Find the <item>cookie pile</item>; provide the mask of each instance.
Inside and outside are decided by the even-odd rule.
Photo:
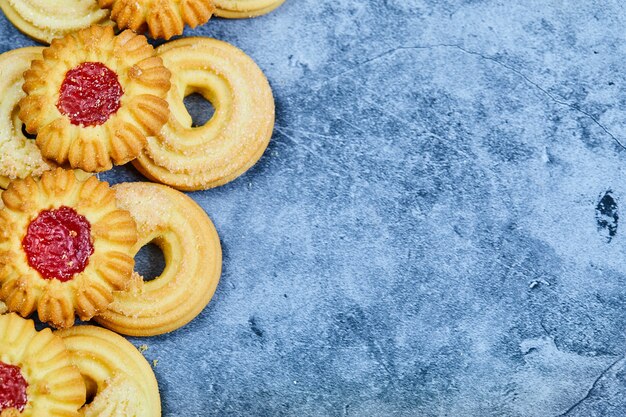
[[[209,38],[182,38],[153,48],[142,33],[165,39],[182,33],[185,24],[194,27],[207,21],[213,14],[229,18],[253,17],[273,10],[285,0],[64,0],[53,2],[38,0],[0,0],[0,7],[19,29],[51,46],[20,48],[0,55],[0,86],[6,95],[0,106],[0,237],[0,314],[0,345],[0,416],[161,416],[158,386],[151,368],[140,352],[120,335],[152,336],[173,331],[193,320],[211,300],[221,275],[222,255],[219,237],[210,218],[193,200],[178,190],[202,190],[220,186],[240,176],[259,160],[270,140],[274,124],[274,100],[268,81],[256,63],[242,51],[227,43]],[[142,247],[153,242],[163,250],[166,266],[160,276],[147,282],[134,269],[134,258]],[[111,187],[93,175],[130,162],[152,182],[126,183]],[[213,104],[216,112],[204,126],[194,126],[182,99],[197,92]],[[36,312],[40,321],[52,327],[38,332],[29,317]],[[105,328],[85,325],[74,326],[76,317],[97,322]]]
[[[23,33],[43,43],[49,43],[54,39],[75,31],[94,25],[115,25],[121,29],[131,29],[137,32],[148,32],[151,37],[169,40],[172,36],[181,35],[186,24],[193,28],[205,23],[214,15],[224,18],[234,19],[256,17],[270,12],[280,6],[286,0],[54,0],[0,0],[0,7],[9,20]]]

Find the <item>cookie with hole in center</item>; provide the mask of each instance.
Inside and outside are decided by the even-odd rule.
[[[222,254],[219,237],[213,224],[203,209],[188,196],[165,185],[141,182],[119,184],[114,187],[118,204],[130,212],[137,225],[139,238],[134,249],[135,254],[142,247],[152,242],[162,249],[165,261],[165,268],[159,276],[147,282],[137,273],[133,274],[132,282],[128,289],[114,292],[114,301],[106,311],[94,318],[100,324],[118,333],[134,336],[151,336],[166,333],[179,328],[194,319],[209,303],[216,289],[221,274]]]
[[[237,19],[257,17],[269,13],[283,4],[286,0],[213,0],[216,8],[215,15],[224,18]]]
[[[168,118],[169,112],[167,103],[164,99],[170,87],[170,72],[163,66],[161,58],[155,56],[154,50],[144,37],[127,30],[116,36],[112,27],[94,26],[53,41],[50,47],[43,50],[43,59],[34,60],[24,75],[23,89],[27,95],[19,102],[19,117],[25,123],[27,132],[37,135],[36,142],[43,156],[62,165],[68,163],[73,168],[78,168],[88,172],[98,172],[110,169],[113,164],[123,164],[135,158],[146,144],[146,137],[158,133]]]
[[[31,176],[40,176],[43,172],[52,168],[52,164],[44,159],[34,140],[29,139],[23,132],[23,123],[18,117],[19,108],[18,103],[25,95],[22,88],[24,82],[23,73],[29,68],[32,61],[36,59],[41,59],[43,47],[27,47],[6,52],[0,55],[0,89],[3,93],[3,99],[0,103],[0,187],[5,188],[11,180]]]
[[[167,97],[171,112],[170,118],[158,135],[148,138],[148,144],[133,163],[140,172],[150,179],[186,191],[214,188],[233,180],[243,174],[259,160],[269,143],[273,130],[275,118],[274,98],[268,80],[257,64],[241,50],[230,44],[215,39],[195,37],[178,39],[160,46],[156,51],[172,73],[172,87]],[[211,119],[202,126],[195,126],[184,104],[183,98],[192,93],[199,93],[214,105],[215,111]]]
[[[117,205],[114,191],[105,183],[93,176],[80,181],[74,172],[58,168],[44,173],[39,180],[28,178],[11,182],[7,190],[2,193],[2,200],[5,206],[0,212],[0,300],[6,303],[8,310],[26,317],[37,310],[40,320],[58,328],[72,327],[76,314],[85,321],[104,311],[113,300],[112,292],[128,288],[134,265],[132,249],[137,240],[136,224],[128,212]]]
[[[96,0],[0,0],[0,6],[5,15],[19,30],[38,41],[48,44],[54,39],[75,31],[97,24],[114,24],[109,19],[109,11],[101,9]]]
[[[210,18],[214,11],[213,0],[98,0],[101,7],[111,9],[111,17],[121,29],[130,29],[140,33],[148,32],[152,38],[169,39],[173,36],[182,35],[185,25],[194,28],[207,22]]]
[[[35,331],[34,322],[20,317],[13,313],[0,315],[0,417],[80,417],[79,408],[85,403],[86,395],[85,383],[78,370],[71,362],[69,353],[60,337],[53,335],[49,328],[39,332]]]
[[[88,403],[80,410],[83,417],[161,417],[161,402],[156,378],[149,364],[143,356],[132,344],[122,337],[108,330],[93,326],[74,326],[76,327],[55,332],[56,335],[62,338],[70,355],[71,362],[77,367],[86,383]]]

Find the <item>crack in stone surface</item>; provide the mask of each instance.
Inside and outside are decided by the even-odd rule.
[[[569,108],[587,117],[621,147],[626,150],[626,146],[604,125],[593,115],[589,112],[556,96],[534,81],[517,69],[495,58],[476,51],[469,50],[457,44],[435,44],[431,45],[398,46],[356,64],[356,65],[322,81],[318,87],[338,79],[348,74],[356,71],[362,67],[376,61],[393,55],[400,51],[421,50],[430,50],[440,48],[454,48],[466,54],[478,57],[484,60],[490,61],[512,72],[524,80],[526,84],[531,86],[537,89],[555,103]]]
[[[599,376],[595,379],[587,393],[581,399],[577,401],[567,409],[564,413],[560,414],[555,417],[565,417],[567,416],[582,404],[590,397],[600,381],[603,379],[606,374],[610,371],[620,362],[624,361],[625,356],[621,356],[612,363],[605,369],[601,372]]]

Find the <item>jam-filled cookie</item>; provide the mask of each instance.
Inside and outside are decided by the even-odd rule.
[[[216,8],[215,15],[225,18],[230,18],[235,19],[255,17],[269,13],[284,3],[285,0],[212,0]]]
[[[87,397],[91,401],[80,410],[82,417],[161,417],[160,397],[156,378],[149,364],[140,352],[124,338],[108,330],[93,326],[76,326],[54,333],[62,338],[69,352],[71,362],[76,365],[87,384]]]
[[[143,278],[135,273],[130,287],[126,291],[114,292],[114,300],[109,309],[95,318],[98,323],[119,333],[135,336],[151,336],[172,331],[186,324],[198,315],[210,301],[214,293],[221,274],[222,256],[219,238],[213,224],[201,207],[183,193],[162,185],[149,183],[125,183],[114,186],[118,204],[129,211],[137,224],[139,236],[135,251],[152,241],[163,250],[166,265],[161,275],[150,281],[144,282]]]
[[[25,82],[23,88],[27,95],[19,103],[19,117],[25,123],[28,133],[37,134],[36,142],[45,158],[90,172],[97,172],[110,169],[113,163],[122,164],[134,159],[145,145],[147,136],[156,134],[167,120],[169,112],[167,103],[164,98],[170,87],[170,74],[145,38],[130,31],[125,31],[116,36],[112,27],[94,26],[53,41],[51,46],[43,50],[43,59],[33,61],[29,70],[24,73]]]
[[[36,332],[33,321],[24,319],[14,313],[0,315],[0,417],[79,417],[79,408],[85,403],[86,397],[85,383],[78,370],[71,362],[70,355],[61,339],[48,329]]]
[[[147,146],[133,163],[140,172],[152,180],[166,184],[182,190],[195,190],[211,188],[224,184],[238,177],[258,161],[268,145],[274,126],[274,100],[270,86],[264,74],[252,59],[239,49],[227,43],[209,38],[182,38],[158,47],[157,52],[172,73],[172,87],[167,98],[171,112],[168,122],[157,136],[149,138]],[[211,102],[215,110],[213,117],[203,126],[194,127],[190,116],[185,107],[183,99],[193,93],[199,93]]]
[[[98,0],[101,7],[111,9],[111,17],[122,30],[128,28],[138,32],[149,32],[151,37],[156,38],[169,39],[173,36],[182,34],[186,24],[193,28],[199,25],[206,23],[214,12],[213,0]]]
[[[84,321],[104,311],[113,299],[112,291],[125,289],[129,285],[134,266],[132,249],[137,241],[136,225],[129,212],[118,207],[113,189],[93,176],[84,181],[77,179],[75,172],[58,168],[44,173],[39,181],[30,177],[12,182],[2,196],[5,207],[0,212],[0,299],[6,303],[8,309],[25,317],[37,310],[40,320],[59,328],[72,326],[77,315]]]
[[[42,47],[26,47],[7,52],[0,55],[0,90],[4,97],[0,102],[0,187],[5,188],[12,179],[23,178],[30,176],[39,176],[45,171],[51,169],[51,164],[43,159],[40,151],[33,140],[27,139],[22,130],[23,124],[18,117],[18,103],[25,95],[22,90],[23,82],[23,73],[30,67],[31,61],[42,58]]]
[[[20,31],[33,38],[44,43],[50,43],[53,39],[96,24],[113,24],[109,19],[109,11],[100,8],[97,0],[0,0],[0,6],[7,17]]]

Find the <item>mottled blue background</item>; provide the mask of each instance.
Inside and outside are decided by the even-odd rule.
[[[253,57],[268,76],[276,97],[277,121],[274,137],[261,161],[243,177],[219,189],[191,194],[214,220],[224,247],[223,277],[211,305],[187,327],[162,337],[131,340],[137,345],[148,344],[147,358],[160,360],[155,368],[167,416],[626,416],[626,230],[620,229],[620,207],[626,192],[626,151],[617,144],[626,141],[626,11],[622,1],[336,0],[291,0],[268,16],[250,20],[231,21],[219,19],[186,34],[211,36],[233,43]],[[1,17],[1,50],[33,44]],[[119,168],[103,177],[113,181],[141,179],[132,168]]]

